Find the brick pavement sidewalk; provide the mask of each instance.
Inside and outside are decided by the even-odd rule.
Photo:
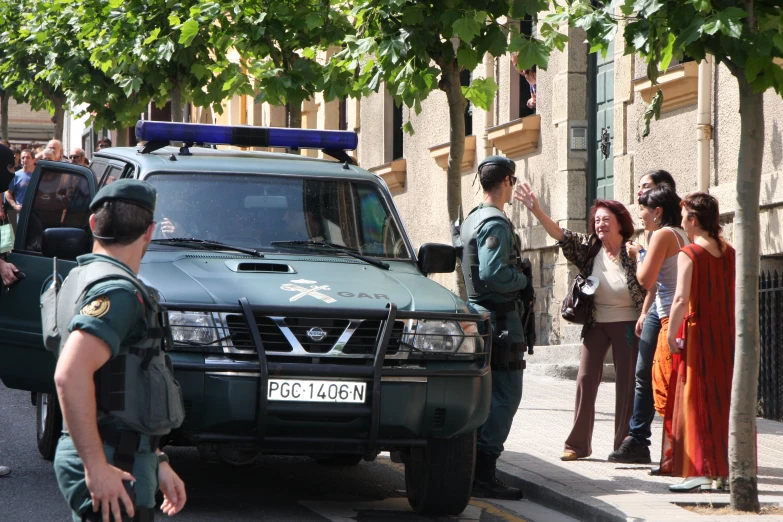
[[[526,374],[522,401],[499,465],[502,479],[523,488],[528,499],[554,508],[586,521],[652,520],[669,521],[742,520],[783,521],[783,516],[741,516],[733,515],[709,517],[693,513],[677,506],[673,502],[726,505],[729,500],[728,493],[670,493],[667,486],[680,482],[680,478],[650,476],[647,471],[655,465],[660,453],[662,419],[655,415],[651,450],[653,465],[629,465],[606,462],[606,458],[612,450],[614,426],[614,382],[601,383],[596,404],[596,420],[593,437],[593,454],[590,458],[569,462],[559,461],[565,440],[572,426],[576,382]],[[761,504],[783,504],[783,423],[758,419],[759,463],[759,487]]]

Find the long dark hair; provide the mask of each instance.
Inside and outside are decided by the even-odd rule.
[[[666,183],[662,183],[654,188],[642,194],[638,199],[638,203],[650,209],[662,208],[661,223],[661,227],[667,226],[672,227],[681,227],[680,205],[681,199],[670,185]]]
[[[719,221],[720,214],[718,200],[713,196],[704,192],[696,192],[685,196],[680,205],[687,210],[688,216],[696,219],[702,229],[707,232],[710,237],[716,240],[721,251],[725,249],[726,244],[721,236],[722,228]]]
[[[590,210],[589,219],[587,226],[589,235],[595,234],[595,217],[596,213],[599,208],[605,208],[614,214],[620,225],[620,231],[622,236],[626,241],[632,237],[635,231],[632,217],[626,207],[621,203],[615,200],[600,199],[596,199]]]
[[[673,177],[668,171],[660,169],[647,171],[642,177],[648,177],[655,183],[656,187],[660,185],[665,184],[669,185],[672,189],[672,190],[676,191],[676,185],[675,181]]]

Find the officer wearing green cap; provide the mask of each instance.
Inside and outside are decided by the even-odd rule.
[[[514,162],[502,156],[489,156],[478,165],[478,175],[483,191],[483,202],[473,209],[460,226],[452,229],[455,244],[460,252],[461,264],[470,307],[474,312],[491,314],[493,330],[492,361],[492,396],[489,416],[478,431],[477,454],[472,496],[515,500],[523,497],[521,490],[502,483],[496,476],[496,462],[500,455],[521,399],[525,344],[525,335],[521,317],[523,310],[519,292],[533,283],[521,270],[519,240],[513,225],[503,211],[504,206],[510,203],[516,182]]]
[[[143,284],[137,277],[141,261],[151,239],[155,224],[153,218],[157,198],[155,189],[143,180],[119,180],[102,188],[91,203],[90,226],[95,240],[92,253],[77,258],[78,264],[61,285],[55,283],[41,296],[45,346],[58,354],[55,382],[64,418],[64,430],[56,451],[54,467],[59,487],[70,506],[74,521],[145,521],[153,519],[156,493],[159,487],[165,499],[160,509],[169,516],[179,512],[186,502],[185,486],[159,448],[161,436],[180,425],[185,416],[181,393],[171,371],[170,361],[164,351],[164,336],[157,292]]]

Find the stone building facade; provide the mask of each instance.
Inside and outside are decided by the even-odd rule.
[[[652,123],[650,135],[642,140],[643,114],[655,90],[645,76],[646,65],[638,57],[624,54],[621,36],[605,56],[589,54],[582,30],[570,28],[565,51],[552,53],[547,70],[537,72],[537,106],[534,115],[523,109],[530,87],[511,63],[510,56],[488,57],[471,73],[477,77],[493,77],[500,86],[490,111],[472,108],[462,174],[462,207],[464,215],[482,199],[476,176],[476,166],[487,155],[503,154],[517,162],[517,176],[532,185],[547,213],[565,228],[585,232],[586,219],[594,197],[615,198],[627,206],[634,217],[638,215],[635,192],[641,177],[650,169],[666,169],[674,175],[681,194],[705,188],[720,200],[725,235],[731,242],[740,124],[737,82],[723,65],[689,62],[671,65],[657,80],[665,98],[660,120]],[[450,243],[446,194],[446,168],[449,134],[446,95],[436,90],[422,105],[422,113],[396,107],[389,93],[382,91],[360,100],[337,100],[326,103],[320,95],[303,105],[303,128],[354,130],[359,134],[359,146],[353,154],[360,165],[385,179],[415,247],[427,242]],[[539,344],[546,345],[572,346],[571,355],[578,358],[579,328],[560,319],[559,307],[575,272],[527,210],[518,203],[506,208],[509,216],[518,227],[526,253],[533,263],[538,302],[537,324]],[[764,95],[765,135],[761,197],[761,269],[783,269],[783,110],[783,100],[770,90]],[[251,97],[237,96],[225,102],[222,115],[195,108],[190,113],[190,121],[233,125],[286,126],[286,108],[255,104]],[[431,276],[443,285],[456,291],[456,277],[450,274]],[[411,136],[401,133],[401,125],[410,121],[416,133]],[[317,151],[303,151],[312,156],[322,155]]]

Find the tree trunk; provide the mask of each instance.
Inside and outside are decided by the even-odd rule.
[[[179,123],[183,122],[183,112],[182,91],[181,84],[177,83],[174,88],[170,91],[171,111],[171,121]]]
[[[55,125],[55,129],[54,138],[62,142],[63,136],[64,126],[65,102],[65,98],[56,97],[52,100],[55,108],[53,119]]]
[[[122,127],[117,129],[117,137],[116,141],[113,145],[117,147],[125,147],[129,146],[129,138],[128,129]]]
[[[289,119],[288,124],[289,128],[302,128],[302,103],[289,103],[287,106]],[[289,153],[301,154],[301,149],[289,149]]]
[[[450,145],[447,172],[447,204],[449,220],[453,224],[458,218],[462,199],[461,192],[462,162],[465,146],[465,113],[468,103],[462,92],[458,65],[455,60],[441,68],[442,72],[439,88],[446,93],[449,107],[450,131]],[[456,274],[458,293],[463,300],[467,297],[462,269],[457,269]]]
[[[0,91],[0,139],[8,140],[8,119],[9,97],[8,91]]]
[[[735,307],[736,327],[735,356],[730,410],[729,457],[731,493],[730,497],[731,507],[735,510],[759,512],[757,472],[756,425],[758,376],[759,372],[759,312],[758,289],[760,241],[759,201],[764,138],[763,94],[755,92],[745,79],[744,70],[736,75],[739,85],[739,106],[741,118],[741,132],[736,187],[737,191],[734,224],[734,242],[736,249],[736,288]]]

